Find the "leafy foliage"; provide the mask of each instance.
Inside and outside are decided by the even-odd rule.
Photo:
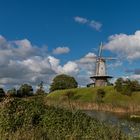
[[[62,75],[59,75],[54,78],[50,88],[50,92],[57,90],[68,89],[73,88],[77,88],[78,84],[75,79],[75,78],[64,74],[60,74]]]
[[[0,88],[0,97],[4,97],[5,96],[5,92],[3,88]]]
[[[17,90],[17,97],[22,97],[29,96],[33,95],[33,90],[32,86],[27,84],[24,84],[20,86],[19,90]]]
[[[96,95],[95,101],[99,103],[102,102],[103,102],[103,98],[105,95],[105,91],[102,89],[98,89]]]
[[[35,139],[54,140],[54,139],[58,140],[67,139],[65,140],[72,139],[91,139],[95,140],[102,139],[124,140],[127,139],[118,128],[115,128],[110,126],[106,126],[105,124],[98,121],[94,119],[79,111],[73,112],[66,110],[58,108],[46,106],[45,106],[43,101],[42,103],[42,97],[38,96],[41,98],[35,97],[29,99],[31,100],[24,100],[19,98],[17,99],[12,98],[8,98],[4,101],[0,110],[1,111],[0,118],[0,134],[2,138],[9,139],[12,135],[12,139]]]
[[[115,83],[115,87],[114,88],[119,92],[122,94],[126,95],[131,96],[132,92],[135,91],[140,91],[140,83],[139,85],[138,81],[134,80],[135,81],[131,81],[130,79],[123,80],[125,79],[119,78],[118,78]]]
[[[14,88],[11,89],[7,91],[7,96],[10,97],[16,97],[17,93],[16,89]]]

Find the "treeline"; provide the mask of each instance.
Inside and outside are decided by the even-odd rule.
[[[131,96],[133,92],[138,91],[140,91],[140,83],[136,80],[132,80],[128,79],[118,78],[115,83],[115,86],[114,87],[117,91],[118,92],[124,95],[126,95]]]
[[[6,92],[5,92],[3,88],[0,88],[0,97],[7,97],[5,96],[10,97],[26,97],[35,95],[44,94],[45,92],[43,85],[43,82],[41,82],[38,86],[37,90],[36,91],[36,92],[33,91],[33,87],[31,85],[27,84],[22,84],[18,89],[14,88],[11,89]]]
[[[19,87],[19,89],[12,88],[6,92],[5,92],[3,88],[0,88],[0,97],[6,97],[4,96],[13,97],[24,97],[36,95],[40,94],[44,94],[45,92],[43,85],[43,80],[38,86],[36,93],[35,91],[34,93],[33,88],[32,86],[28,84],[24,84]],[[68,75],[62,74],[60,75],[58,75],[55,77],[54,78],[50,86],[50,87],[49,91],[52,92],[56,90],[68,89],[77,88],[78,86],[78,84],[74,77]],[[122,78],[118,78],[114,84],[114,87],[117,92],[122,93],[120,94],[131,96],[133,92],[138,91],[140,91],[140,83],[136,80],[125,79],[125,80]],[[100,94],[101,93],[105,94],[104,93],[99,91],[99,95],[103,96],[104,95]]]
[[[34,93],[33,88],[32,86],[28,84],[24,84],[19,87],[19,89],[13,88],[9,90],[6,93],[3,88],[0,88],[0,97],[6,97],[4,96],[13,97],[24,97],[36,95],[40,94],[44,94],[45,92],[43,84],[43,80],[38,86],[36,93],[35,91]],[[70,75],[60,74],[62,75],[57,75],[53,80],[50,86],[50,92],[52,92],[56,90],[68,89],[73,88],[77,88],[78,86],[78,84],[74,77],[68,76]]]

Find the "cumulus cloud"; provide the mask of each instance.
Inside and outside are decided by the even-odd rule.
[[[119,57],[129,60],[139,59],[140,57],[140,31],[136,31],[135,33],[131,35],[123,34],[118,34],[110,36],[109,39],[108,44],[107,42],[104,46],[105,49],[112,51],[112,52],[117,54]]]
[[[89,77],[93,74],[95,60],[90,58],[95,56],[95,54],[93,53],[89,53],[82,58],[78,60],[73,61],[69,61],[62,65],[60,60],[53,56],[48,54],[47,48],[46,46],[42,47],[38,47],[34,45],[27,39],[11,41],[5,40],[7,39],[2,36],[0,36],[0,86],[6,86],[11,87],[20,85],[24,83],[28,83],[33,85],[31,86],[36,86],[40,81],[44,81],[44,84],[48,86],[52,81],[53,78],[58,74],[63,74],[61,73],[68,74],[74,76],[79,83],[79,85],[85,85],[89,83],[90,79]]]
[[[26,39],[13,41],[8,41],[2,36],[0,36],[0,81],[0,85],[18,85],[26,82],[29,83],[33,84],[37,84],[37,82],[41,82],[38,79],[43,80],[49,83],[47,77],[50,77],[56,73],[52,69],[48,58],[48,54],[45,47],[37,47],[32,45],[30,41]],[[46,52],[44,56],[42,52]]]
[[[75,22],[82,24],[84,24],[96,30],[96,31],[100,31],[100,30],[102,27],[102,23],[99,22],[94,20],[89,20],[89,19],[78,16],[74,17]]]
[[[90,52],[88,53],[83,57],[78,60],[74,61],[77,63],[79,70],[79,71],[76,78],[77,78],[77,81],[81,84],[79,85],[84,86],[92,82],[94,82],[89,78],[95,74],[95,69],[96,59],[96,55],[94,53]]]
[[[132,74],[134,75],[130,75],[128,78],[135,80],[136,80],[140,81],[140,74]]]
[[[67,47],[57,47],[57,48],[53,50],[53,54],[65,54],[70,52],[70,49]]]
[[[79,70],[78,66],[75,62],[69,61],[63,66],[62,71],[62,73],[72,74],[76,74],[80,71]]]
[[[77,60],[69,61],[62,65],[61,60],[49,54],[46,46],[42,47],[38,47],[34,45],[27,39],[11,41],[9,41],[5,38],[2,36],[0,36],[0,86],[11,85],[11,86],[15,85],[17,86],[22,84],[23,83],[29,83],[33,85],[33,86],[37,85],[40,81],[44,81],[45,85],[50,85],[51,82],[54,77],[58,74],[68,74],[75,77],[78,82],[80,86],[84,86],[93,81],[89,78],[94,74],[95,70],[96,54],[90,52],[81,58]],[[69,48],[65,47],[59,47],[54,50],[59,54],[65,53],[69,51]],[[139,70],[135,70],[134,77],[133,75],[134,79],[135,77],[139,78],[138,76]],[[114,63],[115,67],[121,65],[121,62],[117,61],[119,62]]]

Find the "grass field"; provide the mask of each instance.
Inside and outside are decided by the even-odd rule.
[[[133,108],[135,110],[140,111],[140,92],[133,92],[131,96],[123,95],[119,93],[115,90],[113,86],[109,86],[101,88],[102,89],[105,91],[105,95],[102,100],[102,104],[109,104],[117,107],[128,108]],[[65,90],[61,90],[55,91],[49,94],[47,97],[48,100],[53,100],[51,101],[62,103],[62,101],[65,101],[65,95],[68,91],[72,91],[73,92],[73,96],[70,98],[71,102],[79,102],[84,104],[85,103],[96,103],[97,89],[98,91],[99,87],[91,87],[89,88],[81,88]]]

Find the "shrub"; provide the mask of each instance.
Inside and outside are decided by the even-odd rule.
[[[75,92],[68,90],[70,91],[66,91],[66,92],[63,96],[67,98],[69,106],[71,109],[72,111],[73,109],[73,105],[72,107],[71,101],[72,97],[74,97]]]
[[[12,133],[16,131],[21,128],[29,129],[30,128],[34,128],[32,127],[38,125],[41,120],[41,116],[44,112],[45,114],[45,107],[42,102],[43,101],[39,101],[39,99],[35,99],[30,101],[25,101],[20,99],[14,98],[7,98],[3,103],[2,110],[1,108],[0,121],[0,128],[4,128],[2,129],[6,131],[6,132],[10,132]]]
[[[98,103],[99,103],[103,102],[103,98],[105,95],[105,91],[102,89],[98,89],[96,95],[95,101]]]
[[[5,96],[5,92],[3,88],[0,88],[0,97],[4,97]]]
[[[16,89],[14,88],[11,89],[7,91],[7,96],[10,97],[16,97],[17,93]]]
[[[32,86],[27,84],[22,84],[24,85],[21,85],[19,89],[17,91],[17,97],[19,97],[32,96],[33,94],[33,90]]]
[[[6,139],[28,139],[26,140],[35,139],[53,140],[54,139],[58,140],[69,139],[67,140],[74,139],[96,139],[94,140],[102,139],[109,140],[107,139],[118,140],[125,140],[127,139],[118,128],[109,126],[107,126],[103,123],[100,122],[95,119],[94,119],[79,111],[72,112],[67,110],[62,109],[53,107],[45,106],[43,102],[42,101],[42,97],[33,97],[33,98],[29,100],[25,100],[18,98],[7,98],[3,103],[1,108],[0,109],[1,112],[0,117],[0,132],[1,138]]]

